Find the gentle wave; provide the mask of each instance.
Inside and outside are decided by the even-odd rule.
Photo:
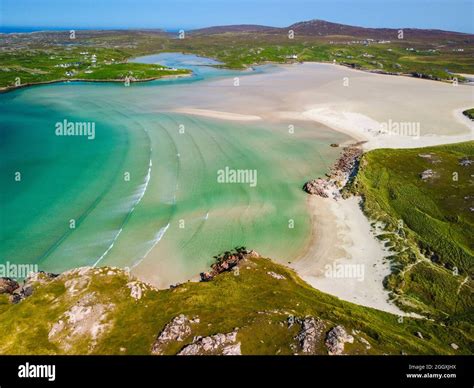
[[[169,223],[164,227],[160,228],[155,237],[152,241],[152,245],[151,246],[147,251],[144,256],[131,266],[134,268],[140,264],[160,241],[161,240],[168,229],[170,225],[170,223]]]
[[[148,171],[145,177],[144,183],[140,185],[136,194],[132,197],[137,197],[137,198],[126,218],[127,219],[133,212],[138,204],[140,203],[146,192],[151,178],[152,164],[152,160],[151,156],[150,156],[149,163]],[[105,257],[113,247],[123,230],[123,226],[115,236],[111,244],[95,263],[94,263],[93,267],[96,267]],[[150,155],[152,155],[152,150],[150,147]]]
[[[113,247],[118,238],[122,232],[123,231],[123,227],[122,227],[115,236],[111,244],[106,250],[94,264],[93,267],[95,268],[98,264],[108,253]]]

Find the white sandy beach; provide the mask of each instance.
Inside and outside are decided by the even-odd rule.
[[[301,65],[281,66],[277,72],[242,77],[239,87],[232,87],[229,80],[214,81],[203,90],[194,90],[198,93],[207,93],[198,106],[184,107],[180,112],[230,120],[249,120],[257,117],[267,121],[289,123],[301,121],[313,121],[349,135],[356,140],[365,140],[365,150],[380,148],[412,148],[474,140],[474,123],[462,115],[462,111],[474,106],[474,87],[470,85],[455,86],[445,83],[412,78],[369,73],[329,64],[306,63]],[[375,238],[369,222],[360,209],[357,198],[339,200],[308,197],[308,208],[312,216],[313,233],[311,242],[302,256],[293,262],[292,266],[304,280],[316,288],[345,300],[397,314],[404,314],[388,300],[388,294],[382,283],[384,277],[391,272],[384,246]],[[325,273],[328,267],[336,264],[358,264],[364,269],[364,279],[328,277]],[[384,123],[413,124],[418,131],[405,133],[390,130],[387,134],[380,131]],[[208,92],[214,90],[220,91],[215,94]]]
[[[260,118],[264,121],[294,122],[298,120],[315,121],[347,134],[358,140],[367,140],[366,149],[390,147],[397,148],[412,148],[470,140],[474,139],[474,124],[461,114],[462,110],[474,106],[474,85],[457,85],[402,76],[394,76],[370,73],[330,64],[304,63],[305,64],[277,66],[277,70],[267,73],[242,76],[238,87],[233,86],[232,79],[224,79],[210,82],[205,85],[195,85],[192,89],[184,88],[187,95],[198,93],[202,98],[194,99],[193,106],[186,106],[186,95],[182,97],[184,107],[179,108],[181,112],[229,120],[254,120]],[[405,134],[392,129],[386,134],[380,133],[381,124],[418,125],[418,132]]]
[[[310,244],[305,254],[291,265],[304,280],[315,288],[348,301],[399,315],[405,314],[389,301],[389,295],[383,286],[383,280],[390,272],[390,263],[384,258],[389,254],[374,236],[369,221],[360,210],[359,203],[359,198],[353,197],[346,200],[337,200],[312,196],[308,196],[308,206],[312,215],[313,232]],[[352,276],[338,277],[338,270],[350,270]]]

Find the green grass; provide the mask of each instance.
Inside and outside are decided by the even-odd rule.
[[[290,56],[297,55],[299,61],[335,62],[357,68],[401,74],[416,74],[423,77],[441,80],[463,79],[458,73],[474,73],[474,49],[462,40],[441,42],[421,41],[394,41],[388,44],[346,44],[356,38],[332,36],[333,37],[297,36],[291,40],[284,34],[246,33],[228,33],[211,35],[187,34],[185,39],[178,39],[174,36],[156,32],[134,31],[109,31],[105,32],[81,31],[74,40],[70,40],[68,34],[63,33],[41,34],[33,34],[31,39],[24,35],[8,40],[7,49],[0,53],[0,87],[14,85],[16,77],[20,78],[22,84],[44,82],[67,78],[118,80],[129,71],[134,71],[142,79],[154,78],[169,75],[153,65],[143,65],[139,68],[125,61],[135,56],[163,52],[185,52],[214,58],[222,62],[224,67],[238,69],[269,62],[282,63],[294,61]],[[61,63],[76,63],[73,67],[65,69],[54,67]],[[93,69],[90,57],[94,53],[97,57],[97,63]],[[64,73],[71,70],[78,72],[75,76],[68,76]],[[84,56],[80,52],[89,52],[88,57]],[[105,64],[113,62],[122,66]],[[455,51],[461,47],[464,51]],[[93,73],[84,73],[92,69]]]
[[[472,281],[474,258],[474,213],[471,209],[474,201],[472,193],[474,166],[460,166],[460,160],[464,158],[474,159],[474,142],[407,150],[391,150],[385,149],[370,151],[362,157],[360,170],[350,189],[363,196],[365,211],[371,219],[380,221],[386,224],[385,232],[379,238],[389,240],[393,253],[392,260],[395,271],[387,280],[387,286],[399,296],[397,300],[403,308],[446,319],[468,318],[472,322],[473,312]],[[420,173],[429,169],[435,171],[436,177],[422,181]],[[421,157],[429,153],[431,158]],[[467,276],[467,281],[460,287]]]
[[[470,109],[463,111],[463,114],[469,118],[469,119],[474,120],[474,108]]]
[[[8,304],[4,298],[0,300],[0,354],[149,354],[153,342],[157,335],[169,321],[179,314],[200,318],[200,323],[193,325],[193,332],[185,341],[173,343],[166,349],[166,354],[175,354],[195,336],[206,336],[221,332],[226,333],[239,328],[238,340],[244,354],[291,354],[296,343],[297,325],[287,329],[286,320],[290,315],[301,317],[311,315],[323,320],[326,332],[339,323],[349,331],[359,330],[354,343],[345,349],[351,354],[450,354],[458,353],[472,354],[472,327],[447,322],[446,326],[423,319],[404,318],[402,322],[398,316],[345,302],[311,288],[292,271],[267,259],[248,259],[240,264],[240,274],[224,273],[206,283],[185,283],[174,289],[156,291],[150,289],[137,301],[131,298],[129,288],[125,285],[131,280],[121,271],[116,269],[116,274],[107,276],[108,268],[92,270],[86,275],[91,281],[76,287],[77,293],[71,294],[71,281],[81,279],[80,275],[64,275],[47,283],[36,286],[34,294],[17,305]],[[70,348],[65,350],[62,343],[47,338],[52,325],[60,319],[63,313],[73,307],[83,296],[95,294],[96,303],[111,304],[115,306],[108,314],[106,320],[110,325],[91,348],[92,339],[90,335],[71,336],[68,331],[61,334],[64,341],[73,341]],[[285,276],[285,280],[278,280],[268,275],[269,270]],[[318,353],[325,354],[324,337],[318,344]],[[368,350],[357,337],[362,337],[369,341],[372,347]],[[453,341],[461,347],[455,352],[450,345]],[[423,334],[424,340],[414,334],[419,331]]]
[[[77,79],[107,81],[124,81],[127,76],[138,81],[159,78],[165,76],[179,75],[189,73],[185,70],[174,71],[159,65],[131,63],[125,62],[130,55],[120,50],[105,48],[83,48],[79,47],[69,48],[61,47],[57,48],[39,49],[28,51],[14,51],[0,54],[0,86],[14,86],[17,79],[21,85],[72,79]],[[95,54],[95,61],[92,59]],[[68,67],[59,67],[63,65]]]

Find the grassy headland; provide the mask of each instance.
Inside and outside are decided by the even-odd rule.
[[[301,341],[296,337],[301,330],[300,324],[291,324],[293,317],[303,319],[310,316],[320,321],[323,333],[317,338],[312,354],[327,354],[325,343],[326,333],[337,325],[342,325],[355,341],[344,345],[344,354],[472,354],[473,333],[470,328],[447,324],[446,326],[425,319],[401,318],[391,314],[345,302],[311,288],[290,269],[263,258],[247,258],[238,264],[238,271],[224,272],[214,277],[211,281],[195,283],[189,282],[167,290],[157,290],[131,278],[123,270],[108,268],[73,270],[53,279],[44,279],[34,283],[33,294],[17,304],[11,304],[5,295],[0,295],[0,354],[150,354],[155,339],[173,319],[182,314],[190,319],[189,328],[181,340],[169,340],[162,347],[163,354],[176,354],[198,336],[204,337],[236,330],[242,354],[288,354],[301,353]],[[134,287],[141,290],[138,297],[130,291]]]
[[[188,70],[171,69],[160,65],[132,63],[128,62],[130,54],[114,47],[99,47],[90,42],[86,44],[55,46],[49,43],[45,43],[45,47],[37,47],[29,49],[14,49],[0,54],[0,88],[13,88],[31,84],[70,80],[80,80],[120,82],[124,82],[128,79],[132,82],[157,79],[168,76],[176,76],[188,74]]]
[[[349,189],[363,196],[363,209],[370,218],[383,225],[382,232],[377,236],[393,251],[392,260],[394,272],[387,278],[387,287],[392,291],[398,305],[405,310],[418,312],[435,318],[461,325],[472,325],[474,306],[472,294],[473,289],[474,239],[474,197],[472,193],[474,170],[474,141],[456,144],[415,149],[397,150],[382,149],[371,151],[364,155],[361,161],[359,173]]]

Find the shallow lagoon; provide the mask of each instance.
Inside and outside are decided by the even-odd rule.
[[[213,62],[181,54],[162,54],[148,59],[173,67],[190,67],[195,74],[188,78],[160,80],[126,87],[120,84],[68,83],[32,87],[0,95],[0,146],[2,199],[1,212],[1,262],[36,263],[43,270],[57,272],[82,265],[112,265],[132,267],[134,272],[160,286],[187,280],[206,268],[215,254],[239,245],[244,245],[285,263],[299,256],[309,242],[311,224],[301,186],[307,179],[325,173],[339,153],[328,144],[347,140],[346,136],[312,123],[297,123],[297,136],[289,132],[287,123],[257,121],[243,123],[204,118],[171,112],[181,106],[187,90],[216,78],[224,79],[254,73],[225,70],[207,66]],[[96,138],[54,135],[55,123],[65,121],[95,122]],[[226,168],[256,170],[259,183],[254,187],[246,183],[218,183],[218,170]],[[279,71],[273,66],[257,68],[257,72]],[[191,93],[186,105],[199,97]],[[17,172],[21,173],[21,180],[14,180]]]

